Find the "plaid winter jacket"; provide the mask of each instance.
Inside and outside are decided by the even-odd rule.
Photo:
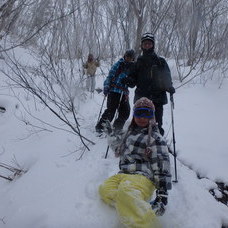
[[[120,170],[120,173],[133,174],[140,174],[145,176],[151,180],[154,184],[158,190],[167,190],[171,189],[171,183],[170,162],[168,153],[168,149],[166,143],[162,137],[158,132],[156,126],[151,133],[150,142],[148,146],[148,128],[136,128],[127,132],[124,136],[120,137],[121,136],[109,137],[109,142],[110,146],[115,152],[119,150],[120,158],[119,166]]]
[[[104,82],[104,88],[110,92],[122,93],[123,92],[127,95],[129,94],[128,87],[128,86],[122,83],[121,80],[124,78],[126,78],[129,72],[130,67],[133,66],[133,63],[126,63],[123,57],[112,66],[106,79]]]

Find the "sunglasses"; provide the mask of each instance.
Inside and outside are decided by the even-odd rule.
[[[136,108],[134,111],[133,116],[137,118],[143,118],[141,117],[146,118],[153,118],[154,116],[154,111],[152,109],[148,108]]]

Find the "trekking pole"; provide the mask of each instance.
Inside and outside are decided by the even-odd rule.
[[[117,119],[117,112],[120,106],[120,104],[122,100],[123,94],[124,94],[122,90],[121,94],[117,109],[116,108],[115,115],[114,114],[115,118],[113,119]],[[109,149],[109,145],[108,145],[106,150],[105,159],[107,158]]]
[[[100,110],[98,117],[97,123],[98,123],[100,118],[103,107],[106,97],[107,96],[104,96]]]
[[[175,143],[176,143],[175,139],[174,124],[174,116],[173,112],[174,108],[174,102],[173,95],[170,94],[171,111],[172,127],[172,133],[173,149],[174,162],[175,174],[175,180],[173,182],[177,183],[178,182],[177,177],[177,173],[176,158],[176,152]]]
[[[105,159],[107,158],[109,149],[109,145],[108,145],[106,150]]]

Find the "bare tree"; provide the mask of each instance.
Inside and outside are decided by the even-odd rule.
[[[194,63],[195,59],[195,55],[197,42],[199,30],[200,28],[200,24],[202,20],[202,13],[201,15],[202,9],[202,1],[198,0],[192,0],[191,2],[192,4],[191,11],[190,24],[190,28],[188,38],[189,36],[189,47],[188,45],[189,54],[188,58],[187,65],[190,66]]]
[[[77,73],[73,63],[66,62],[61,59],[57,64],[52,57],[51,52],[50,54],[47,49],[45,51],[38,61],[38,65],[25,65],[19,62],[15,57],[8,55],[7,56],[6,62],[10,70],[11,71],[7,72],[2,70],[2,72],[15,83],[22,88],[28,91],[32,94],[39,100],[57,117],[64,123],[67,128],[63,129],[78,136],[79,136],[82,142],[87,149],[89,149],[87,144],[90,143],[94,144],[93,142],[81,134],[79,121],[78,120],[77,114],[78,107],[76,107],[83,91],[80,85],[80,81],[78,77],[76,77]]]
[[[13,12],[13,8],[16,1],[17,0],[9,0],[7,1],[3,4],[1,5],[0,10],[0,33],[2,33],[0,38],[2,38],[4,36],[2,32],[4,31],[2,30],[8,31],[10,28],[10,26],[9,26],[11,21],[9,19],[10,16]]]
[[[15,0],[6,0],[0,7],[0,30],[2,37],[0,53],[16,47],[21,46],[36,50],[39,54],[44,56],[48,53],[54,64],[60,65],[65,61],[69,61],[72,70],[74,64],[80,64],[89,52],[93,52],[97,57],[105,59],[111,58],[111,64],[116,57],[122,54],[125,49],[133,47],[139,54],[140,38],[143,32],[153,32],[156,37],[156,47],[161,55],[175,59],[179,73],[178,77],[181,83],[189,80],[193,71],[196,75],[213,68],[216,69],[227,60],[227,41],[228,29],[226,21],[228,9],[228,4],[226,0],[201,1],[199,0],[178,0],[174,1],[168,0],[134,0],[114,1],[96,0],[92,1],[86,0],[36,0],[25,0],[21,1]],[[8,42],[11,38],[13,43]],[[74,61],[79,58],[81,61]],[[79,76],[82,78],[82,72]]]
[[[149,1],[145,0],[128,0],[130,5],[131,6],[135,16],[136,22],[135,42],[134,48],[139,55],[140,49],[139,50],[140,45],[140,40],[145,24],[145,15],[147,7],[149,3]]]

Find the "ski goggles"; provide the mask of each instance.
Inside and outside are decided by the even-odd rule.
[[[154,116],[154,111],[152,109],[148,108],[136,108],[134,111],[133,116],[137,118],[153,118]]]

